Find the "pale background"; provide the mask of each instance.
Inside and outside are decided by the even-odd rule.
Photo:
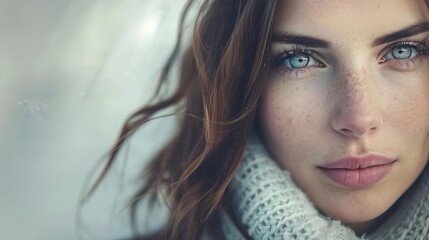
[[[88,235],[86,230],[76,230],[76,215],[79,198],[86,178],[96,163],[109,148],[117,136],[124,120],[134,110],[149,100],[155,86],[158,72],[173,46],[176,34],[177,20],[185,0],[0,0],[0,230],[0,239],[34,240],[83,239],[112,239],[128,236],[127,210],[119,211],[126,203],[125,196],[134,190],[125,182],[117,182],[121,178],[120,169],[135,172],[140,169],[144,162],[173,131],[175,126],[173,120],[169,119],[154,122],[137,134],[131,145],[127,162],[123,161],[105,183],[84,212],[84,221],[92,235]],[[159,222],[158,216],[153,216],[154,222]]]

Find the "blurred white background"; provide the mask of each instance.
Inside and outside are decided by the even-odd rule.
[[[171,50],[175,39],[178,19],[185,0],[0,0],[0,201],[0,239],[39,239],[43,240],[66,239],[112,239],[128,236],[127,211],[119,212],[110,205],[115,201],[125,205],[124,195],[116,195],[118,184],[114,181],[107,181],[93,201],[91,206],[84,211],[85,222],[95,233],[91,238],[77,233],[75,219],[80,194],[86,177],[90,170],[114,142],[125,119],[133,110],[147,102],[152,95],[160,68]],[[174,129],[173,121],[167,119],[152,123],[135,137],[132,143],[126,168],[137,171],[154,150]],[[122,193],[132,190],[123,187]]]

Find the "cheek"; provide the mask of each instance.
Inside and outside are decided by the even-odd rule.
[[[317,110],[321,107],[314,104],[321,97],[316,94],[315,88],[311,86],[306,86],[301,83],[290,82],[277,84],[275,83],[266,88],[260,102],[259,109],[259,115],[260,131],[266,146],[273,157],[283,168],[288,170],[297,181],[302,184],[301,180],[306,180],[301,176],[309,176],[309,171],[311,168],[306,167],[314,157],[314,155],[323,152],[319,138],[322,134],[321,129],[322,118]]]
[[[405,86],[395,89],[392,94],[393,98],[388,108],[391,109],[392,117],[398,128],[409,134],[410,137],[427,137],[429,130],[429,79],[425,79],[428,77],[420,77],[420,84],[417,84],[409,86]]]
[[[275,85],[267,87],[260,103],[260,123],[265,136],[269,138],[274,142],[296,146],[296,143],[301,143],[306,137],[312,125],[312,118],[310,113],[311,109],[307,103],[306,105],[305,95],[303,89],[291,87],[277,86],[282,84]]]

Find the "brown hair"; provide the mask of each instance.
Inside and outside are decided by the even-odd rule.
[[[241,160],[245,142],[255,125],[255,115],[258,103],[263,87],[263,82],[268,73],[270,55],[268,51],[270,44],[271,25],[277,1],[273,0],[262,1],[258,0],[204,0],[200,7],[196,20],[190,48],[185,51],[182,60],[179,86],[171,96],[137,110],[125,123],[119,137],[113,147],[103,171],[87,195],[89,197],[107,174],[119,151],[129,137],[161,110],[175,105],[180,113],[180,126],[177,133],[172,139],[149,163],[142,177],[146,180],[145,184],[135,195],[135,202],[139,202],[142,196],[152,195],[161,189],[169,209],[168,224],[162,232],[163,239],[198,239],[205,225],[214,232],[219,223],[207,226],[206,222],[216,222],[219,209],[228,203],[224,201],[227,187],[232,179]],[[178,55],[183,35],[179,32],[175,48],[161,73],[156,97],[169,78],[170,69]],[[190,0],[185,7],[180,24],[180,30],[184,27],[184,20],[190,7],[196,1]],[[130,207],[134,225],[136,218],[136,203]]]

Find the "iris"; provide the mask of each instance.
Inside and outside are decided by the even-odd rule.
[[[404,46],[398,46],[394,47],[391,51],[392,56],[396,59],[407,59],[411,57],[413,53],[414,48],[410,46],[406,45],[402,45]]]
[[[310,58],[308,54],[303,53],[299,53],[291,56],[285,59],[287,61],[287,65],[291,67],[291,68],[295,68],[295,69],[307,67],[310,61]]]

